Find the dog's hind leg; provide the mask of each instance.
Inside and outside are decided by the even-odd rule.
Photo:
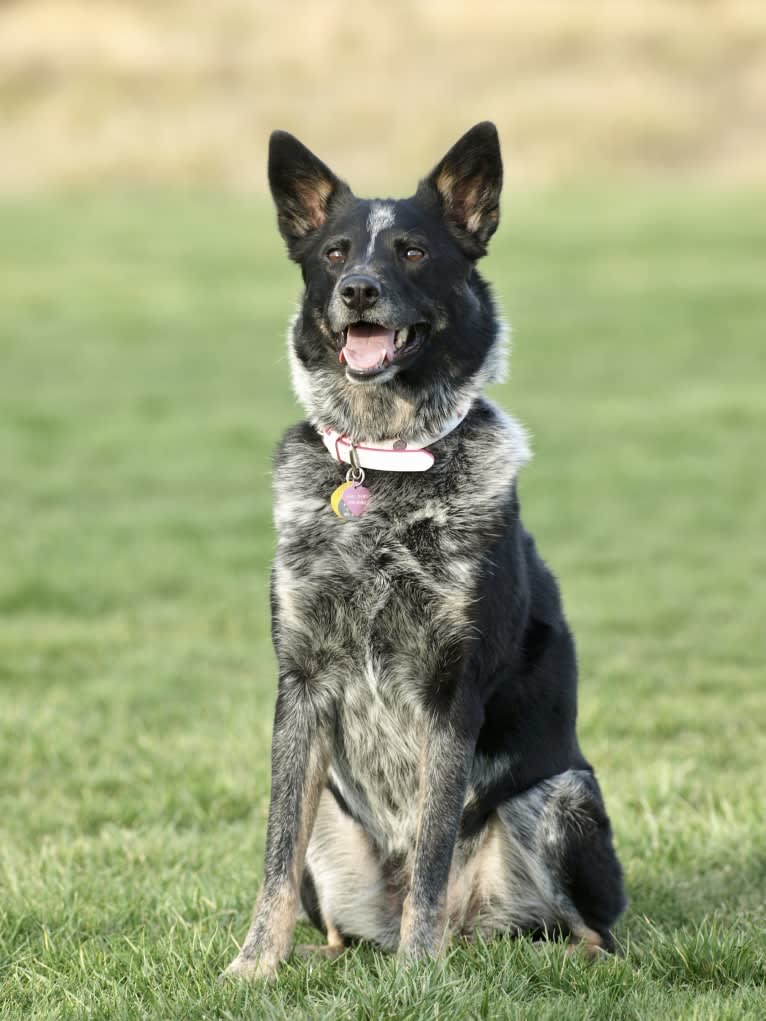
[[[584,925],[570,925],[572,947],[578,947],[590,958],[597,957],[600,949],[611,953],[615,948],[611,927],[626,907],[622,870],[613,847],[611,828],[597,780],[591,772],[584,770],[573,770],[554,778],[540,823],[538,842],[542,856],[557,888],[574,906]]]
[[[479,932],[486,936],[502,932],[537,934],[563,934],[569,938],[569,949],[592,959],[615,948],[610,928],[625,906],[621,869],[612,846],[610,827],[595,777],[586,770],[570,770],[544,781],[501,804],[472,848],[459,845],[450,919],[454,928],[467,934]]]
[[[541,919],[548,928],[561,930],[571,938],[570,946],[579,948],[590,958],[598,956],[599,950],[612,951],[615,947],[610,928],[626,906],[621,868],[613,848],[610,826],[596,778],[587,770],[570,770],[551,778],[502,805],[499,812],[519,855],[541,896],[548,916]]]

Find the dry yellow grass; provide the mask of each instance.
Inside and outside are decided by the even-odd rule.
[[[761,0],[611,0],[476,0],[466,3],[425,0],[355,1],[169,0],[159,3],[110,0],[0,0],[0,190],[140,183],[263,189],[264,145],[275,125],[296,131],[365,191],[408,184],[414,168],[425,168],[458,132],[480,118],[493,118],[501,128],[511,179],[524,182],[618,173],[664,174],[740,180],[766,177],[766,4]]]

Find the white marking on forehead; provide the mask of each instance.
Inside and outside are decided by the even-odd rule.
[[[372,256],[377,236],[383,230],[389,228],[394,225],[394,211],[391,203],[373,202],[367,220],[367,229],[370,237],[366,253],[367,260]]]

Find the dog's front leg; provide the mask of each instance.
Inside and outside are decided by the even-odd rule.
[[[400,953],[405,956],[420,957],[439,953],[447,939],[446,895],[455,842],[463,810],[468,776],[475,745],[475,732],[463,726],[456,728],[452,719],[442,719],[432,724],[422,753],[420,782],[420,809],[414,863],[409,893],[404,902],[400,932]]]
[[[276,973],[279,963],[289,956],[298,907],[300,885],[308,842],[312,830],[321,792],[324,786],[331,752],[333,717],[326,702],[317,695],[305,678],[288,674],[281,676],[275,716],[272,749],[272,788],[267,832],[264,879],[247,936],[238,955],[226,970],[225,974],[251,978],[270,978]]]

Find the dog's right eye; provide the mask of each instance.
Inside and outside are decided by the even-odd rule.
[[[328,250],[325,254],[326,260],[332,265],[339,265],[345,261],[345,254],[342,249],[338,247],[335,247]]]

